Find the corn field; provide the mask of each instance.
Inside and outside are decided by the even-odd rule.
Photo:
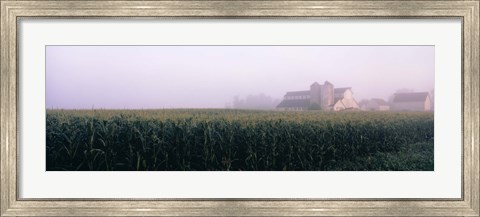
[[[221,109],[169,109],[165,110],[47,110],[46,125],[46,161],[48,171],[224,171],[386,171],[397,170],[410,171],[433,170],[434,122],[433,113],[421,112],[325,112],[318,111],[300,112],[228,110]]]

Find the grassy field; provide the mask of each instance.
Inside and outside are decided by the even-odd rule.
[[[47,110],[46,129],[46,144],[47,170],[52,171],[58,170],[119,171],[123,170],[132,171],[272,171],[378,171],[403,170],[412,171],[433,170],[434,128],[434,120],[433,113],[421,112],[323,112],[319,111],[303,112],[292,112],[201,109],[196,110]]]

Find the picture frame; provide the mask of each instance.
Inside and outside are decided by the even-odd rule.
[[[1,20],[0,126],[0,164],[0,191],[1,195],[0,216],[340,216],[480,216],[480,211],[480,158],[479,152],[480,120],[479,25],[479,1],[294,1],[81,1],[27,1],[1,0],[0,16]],[[18,90],[19,84],[18,63],[19,59],[18,40],[18,20],[36,17],[76,18],[101,17],[113,18],[120,17],[130,18],[141,17],[179,17],[196,18],[200,17],[227,18],[297,17],[346,18],[431,18],[438,19],[456,17],[462,20],[462,179],[462,199],[347,199],[249,199],[155,199],[147,200],[123,198],[119,199],[19,199],[18,178],[18,158],[19,154],[18,141],[19,97]]]

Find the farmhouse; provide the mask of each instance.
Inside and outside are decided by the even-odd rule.
[[[385,100],[377,98],[372,98],[374,99],[367,100],[360,105],[361,110],[370,111],[386,111],[390,110],[390,106],[389,105]]]
[[[395,93],[391,104],[391,109],[395,111],[430,111],[431,109],[431,101],[428,92],[413,92],[409,93]]]
[[[358,104],[353,97],[353,93],[350,87],[342,88],[334,88],[333,84],[327,81],[322,85],[316,82],[310,86],[310,90],[298,91],[287,92],[285,95],[283,101],[276,108],[280,110],[294,111],[317,110],[315,109],[324,110],[330,110],[337,111],[349,109],[360,109]]]

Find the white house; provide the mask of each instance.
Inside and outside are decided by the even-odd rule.
[[[413,92],[409,93],[395,93],[391,104],[391,110],[398,111],[431,111],[431,100],[428,92]]]

